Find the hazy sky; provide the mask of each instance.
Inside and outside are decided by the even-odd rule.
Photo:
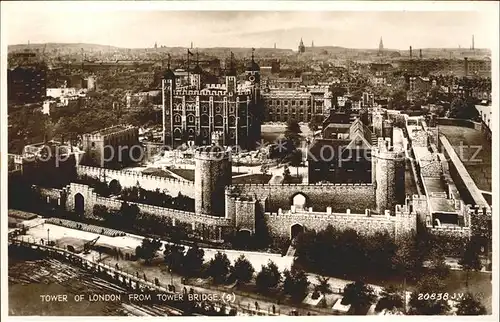
[[[382,35],[385,48],[406,49],[411,45],[415,48],[434,47],[469,47],[474,33],[476,48],[490,48],[491,31],[495,29],[490,17],[483,12],[468,11],[464,12],[449,11],[443,12],[375,12],[343,11],[339,12],[281,11],[165,11],[124,10],[112,12],[90,6],[86,9],[61,6],[59,1],[40,5],[35,3],[9,8],[5,17],[7,44],[55,42],[74,43],[78,42],[99,44],[133,48],[142,47],[152,47],[156,41],[159,45],[188,47],[192,40],[195,47],[273,47],[275,42],[278,48],[296,48],[301,36],[306,46],[310,46],[312,40],[316,46],[339,46],[357,48],[376,48]]]

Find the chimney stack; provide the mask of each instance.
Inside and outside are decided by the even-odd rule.
[[[409,50],[410,58],[412,58],[412,47],[411,45]]]
[[[421,60],[423,56],[422,55],[422,49],[420,49],[419,52],[419,57]]]
[[[465,57],[464,60],[464,68],[465,76],[468,76],[469,72],[468,57]]]

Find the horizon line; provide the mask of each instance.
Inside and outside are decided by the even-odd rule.
[[[90,45],[106,47],[111,47],[119,49],[152,49],[171,48],[194,49],[205,49],[228,48],[247,49],[251,50],[252,48],[259,49],[291,50],[295,52],[296,48],[289,48],[285,47],[283,48],[271,46],[269,47],[258,47],[254,46],[248,47],[234,46],[236,47],[229,46],[197,47],[174,45],[167,46],[159,44],[157,48],[151,47],[124,47],[113,45],[108,45],[96,43],[64,42],[42,42],[40,43],[26,43],[8,44],[7,47],[14,46],[33,46],[53,44],[66,45]],[[465,47],[412,47],[412,50],[427,49],[435,49],[458,50],[456,49],[473,51],[478,50],[493,50],[490,48],[482,48],[477,47],[473,48]],[[324,48],[329,47],[346,49],[367,50],[379,50],[379,47],[346,47],[338,45],[316,45],[315,43],[314,47],[310,46],[305,46],[305,48]],[[410,45],[407,49],[389,48],[384,48],[383,51],[409,51]]]

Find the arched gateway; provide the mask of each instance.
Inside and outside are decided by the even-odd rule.
[[[74,210],[77,214],[82,215],[84,214],[85,210],[85,204],[83,195],[79,193],[76,193],[74,196]]]
[[[304,227],[300,224],[296,223],[296,224],[291,225],[290,230],[290,239],[292,240],[296,238],[299,235],[304,232]]]

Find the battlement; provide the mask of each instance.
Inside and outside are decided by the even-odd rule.
[[[102,205],[111,210],[119,210],[124,202],[130,205],[137,205],[141,213],[145,213],[161,217],[167,217],[172,219],[174,225],[176,221],[193,224],[200,224],[216,226],[231,226],[231,220],[227,218],[223,217],[206,215],[197,213],[162,207],[133,202],[126,201],[98,196],[94,191],[95,190],[87,185],[72,183],[63,190],[68,195],[66,207],[69,210],[74,210],[74,205],[75,195],[82,194],[84,201],[85,213],[88,217],[93,215],[93,209],[95,205]],[[56,194],[55,190],[52,194]]]
[[[214,90],[212,89],[225,90],[227,89],[226,84],[206,84],[205,87],[207,89]]]
[[[428,231],[433,234],[435,235],[442,236],[457,237],[470,238],[471,232],[471,231],[470,227],[460,226],[437,226],[431,227],[433,226],[427,226]]]
[[[359,214],[351,213],[338,213],[316,212],[310,212],[300,211],[293,212],[289,210],[285,212],[265,212],[265,215],[276,219],[281,218],[293,219],[298,220],[302,219],[310,221],[313,220],[325,220],[332,221],[339,220],[356,221],[361,220],[365,221],[366,220],[374,222],[388,222],[392,223],[398,219],[394,216],[376,215]]]
[[[235,188],[244,187],[262,187],[266,188],[291,187],[373,187],[373,183],[315,183],[311,184],[307,183],[282,184],[255,183],[251,184],[246,184],[233,184],[230,186],[226,187],[226,190],[231,190]]]
[[[473,205],[475,206],[468,204],[463,206],[466,213],[471,214],[480,214],[490,216],[492,215],[492,212],[490,207],[482,207],[479,205]]]
[[[123,187],[132,187],[137,185],[137,182],[144,189],[153,191],[157,189],[168,191],[169,194],[176,195],[180,192],[184,195],[191,197],[194,197],[194,183],[190,181],[150,175],[138,172],[119,170],[115,170],[79,165],[77,168],[77,175],[80,176],[86,175],[104,181],[104,180],[108,183],[113,180],[117,180],[121,185]]]
[[[228,226],[231,224],[231,220],[227,218],[207,215],[197,213],[162,207],[132,202],[126,202],[130,205],[137,205],[141,212],[167,217],[170,217],[181,222],[187,222],[189,223],[194,222],[217,226]],[[94,201],[96,204],[100,204],[116,210],[120,209],[121,206],[124,201],[116,199],[112,199],[103,197],[95,196]]]
[[[185,184],[187,181],[174,178],[163,177],[146,174],[139,172],[123,170],[117,170],[107,169],[88,166],[80,165],[77,168],[77,175],[85,175],[97,178],[104,176],[108,176],[111,178],[117,176],[135,178],[139,179],[140,178],[148,179],[157,181],[160,183],[165,182],[169,182],[177,184]]]
[[[201,90],[182,89],[178,89],[173,91],[174,95],[179,96],[227,96],[231,97],[235,95],[245,96],[251,95],[252,91],[249,89],[237,89],[234,93],[229,91],[224,87],[218,87],[214,89],[210,88],[205,88]]]
[[[92,140],[103,139],[109,136],[116,135],[133,130],[137,129],[137,128],[133,126],[119,125],[115,125],[110,127],[94,131],[95,132],[88,133],[83,135],[84,139],[90,139]]]
[[[10,162],[14,162],[16,164],[22,164],[23,162],[23,157],[22,155],[14,154],[8,154],[8,159]]]
[[[230,151],[225,150],[223,147],[215,145],[211,146],[205,146],[197,148],[195,152],[195,157],[196,159],[207,160],[218,160],[229,159],[231,155]]]

